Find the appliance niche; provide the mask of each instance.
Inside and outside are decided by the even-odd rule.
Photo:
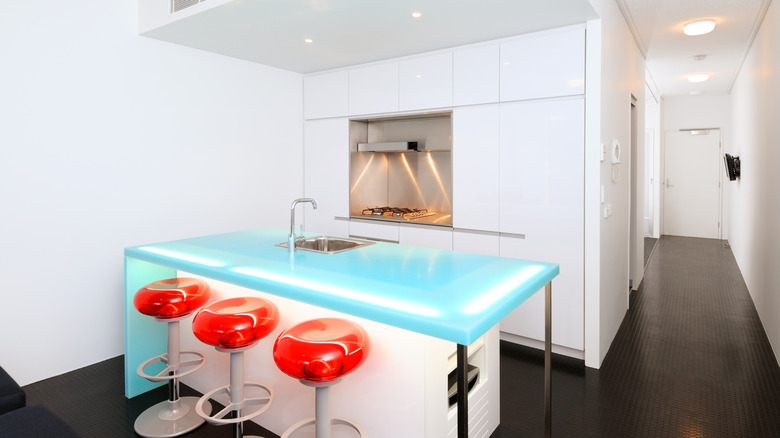
[[[432,114],[387,118],[350,120],[350,217],[401,222],[412,222],[446,226],[452,226],[452,196],[451,113]],[[391,143],[397,143],[401,147],[386,147]]]

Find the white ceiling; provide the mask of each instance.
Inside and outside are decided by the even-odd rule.
[[[474,43],[583,22],[597,17],[588,0],[234,0],[145,33],[151,37],[301,73],[320,71]],[[415,10],[424,14],[418,20],[410,16]],[[304,38],[312,38],[314,42],[306,45]]]
[[[647,68],[661,95],[668,96],[707,94],[728,94],[771,0],[616,0],[622,11],[646,59]],[[709,34],[698,36],[683,35],[683,26],[688,22],[704,18],[715,19],[716,29]],[[687,76],[696,73],[707,73],[711,75],[708,81],[701,83],[688,83]],[[695,55],[707,55],[703,60],[694,60]]]
[[[588,0],[233,0],[147,32],[147,36],[300,73],[309,73],[485,41],[582,22],[597,17]],[[771,0],[615,0],[622,11],[646,60],[653,81],[662,96],[728,93]],[[707,35],[692,37],[682,34],[683,24],[699,18],[712,18],[718,23],[715,31]],[[712,75],[706,83],[692,84],[687,81],[687,75],[703,72]],[[411,18],[413,11],[422,12],[422,18]],[[693,60],[695,55],[707,55],[702,61]],[[304,43],[305,38],[314,39],[313,44]],[[208,7],[206,0],[200,7]]]

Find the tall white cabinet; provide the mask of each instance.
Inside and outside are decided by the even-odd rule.
[[[521,238],[502,237],[500,248],[500,256],[538,260],[559,263],[561,274],[553,281],[553,344],[582,351],[584,347],[584,136],[584,98],[577,97],[563,100],[517,102],[502,104],[500,126],[500,228],[503,233],[525,236]],[[536,294],[534,298],[526,302],[501,322],[501,331],[541,341],[544,340],[544,311],[543,294]]]
[[[306,229],[337,236],[346,236],[349,232],[349,122],[347,118],[329,118],[331,119],[309,120],[304,122],[304,192],[307,197],[314,198],[318,206],[316,210],[307,207],[302,209],[305,216]]]

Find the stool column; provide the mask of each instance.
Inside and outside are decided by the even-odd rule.
[[[180,325],[179,321],[172,321],[167,323],[168,335],[168,354],[167,361],[170,368],[169,375],[173,376],[177,374],[180,368]],[[170,409],[174,411],[179,409],[179,384],[178,376],[168,380],[169,397],[168,400],[173,403]]]
[[[244,351],[230,352],[230,403],[239,406],[244,402]],[[241,422],[233,423],[233,438],[243,438],[243,421]],[[241,418],[240,408],[233,411],[234,418]]]
[[[315,420],[316,438],[330,438],[331,434],[331,420],[329,400],[329,394],[330,386],[319,386],[315,388]]]

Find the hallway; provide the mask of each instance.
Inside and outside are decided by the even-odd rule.
[[[780,370],[731,251],[719,240],[662,236],[650,258],[642,285],[632,296],[630,307],[600,371],[584,368],[581,362],[558,356],[554,357],[553,390],[553,437],[780,437]],[[502,342],[502,424],[493,437],[542,437],[541,385],[528,383],[541,381],[541,354]]]

